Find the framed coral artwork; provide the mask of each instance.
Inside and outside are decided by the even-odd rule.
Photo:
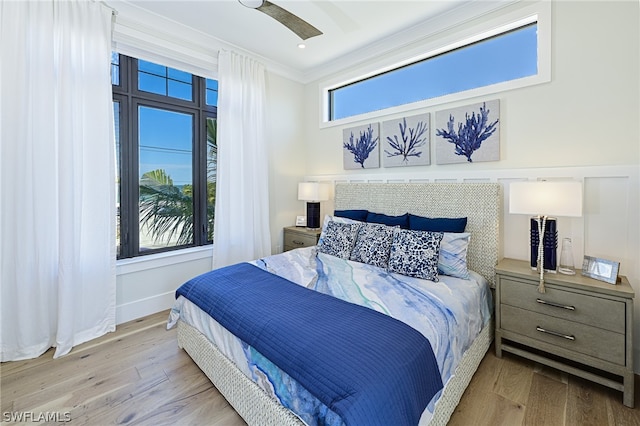
[[[436,163],[443,164],[490,161],[498,161],[500,157],[500,110],[499,99],[481,103],[445,110],[437,112],[435,125]]]
[[[382,122],[383,151],[381,154],[384,167],[430,165],[430,114],[426,113],[398,119],[389,120]]]
[[[364,125],[343,129],[343,161],[344,169],[359,169],[380,168],[379,153],[379,123],[371,123]]]

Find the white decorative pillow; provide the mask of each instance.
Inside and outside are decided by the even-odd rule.
[[[318,241],[319,245],[324,238],[324,237],[327,226],[329,222],[333,221],[338,223],[349,224],[360,224],[364,223],[352,219],[336,216],[325,215],[323,223],[322,228],[321,234]]]
[[[471,234],[469,233],[444,233],[440,246],[438,272],[441,274],[464,279],[469,279],[469,273],[467,265],[467,256],[468,246]]]
[[[438,264],[440,244],[443,237],[443,233],[436,232],[395,229],[393,239],[388,266],[388,271],[414,277],[430,280],[436,282],[438,281]]]
[[[368,264],[386,269],[388,265],[391,244],[393,240],[393,235],[394,227],[379,224],[367,223],[363,223],[359,228],[356,241],[350,256],[350,260]]]
[[[330,221],[323,232],[324,238],[318,242],[317,248],[318,252],[324,253],[345,259],[349,259],[353,247],[361,224],[359,223],[346,224],[335,221]]]

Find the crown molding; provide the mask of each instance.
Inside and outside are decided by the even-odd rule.
[[[470,0],[442,14],[372,43],[361,48],[356,51],[342,56],[317,67],[304,71],[302,83],[308,83],[319,80],[353,67],[359,66],[374,58],[378,58],[398,51],[413,45],[423,43],[443,32],[450,29],[517,3],[532,3],[525,0],[491,0],[483,1]]]
[[[200,69],[204,76],[211,77],[217,75],[217,62],[218,52],[223,49],[237,52],[254,58],[262,62],[269,71],[298,82],[302,81],[303,75],[301,71],[288,67],[258,54],[211,36],[200,31],[148,11],[125,0],[107,1],[107,5],[115,11],[113,40],[115,49],[120,48],[126,53],[136,53],[149,56],[163,56],[175,63],[184,63],[194,73],[194,68]]]

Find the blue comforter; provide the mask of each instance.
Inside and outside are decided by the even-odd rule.
[[[349,303],[305,288],[250,264],[242,263],[206,273],[187,282],[177,290],[176,297],[182,295],[193,302],[231,332],[253,347],[301,384],[328,407],[340,415],[346,425],[417,425],[424,409],[432,398],[442,387],[442,381],[430,343],[422,334],[402,322],[368,308]]]

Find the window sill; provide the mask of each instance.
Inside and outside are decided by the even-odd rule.
[[[133,258],[116,260],[116,275],[123,275],[146,270],[169,266],[181,263],[209,258],[211,260],[213,247],[214,246],[210,245],[195,247],[185,249],[166,252]]]

